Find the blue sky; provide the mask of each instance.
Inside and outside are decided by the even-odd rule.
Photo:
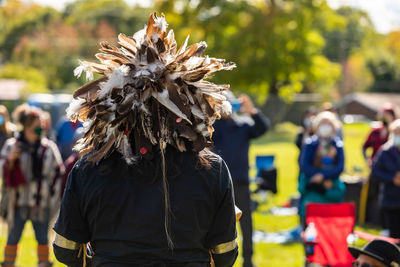
[[[400,29],[400,0],[327,0],[327,1],[331,7],[336,8],[344,5],[348,5],[362,9],[368,12],[377,30],[382,33],[386,33],[392,30],[396,29]],[[71,0],[22,0],[25,2],[32,2],[39,3],[45,5],[49,5],[60,9],[67,3],[73,1]],[[151,2],[151,0],[124,0],[130,4],[138,3],[142,5],[148,6]]]

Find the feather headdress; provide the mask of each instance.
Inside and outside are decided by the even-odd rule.
[[[96,56],[100,63],[81,61],[80,66],[75,69],[74,74],[79,77],[84,71],[89,79],[93,77],[93,72],[104,76],[81,87],[74,92],[74,99],[67,110],[67,116],[74,121],[79,120],[84,122],[85,133],[74,148],[81,153],[90,153],[88,160],[98,162],[117,149],[129,164],[139,157],[152,157],[153,149],[158,145],[165,147],[167,143],[182,152],[189,149],[197,152],[212,145],[211,135],[213,131],[212,124],[224,113],[230,113],[230,106],[224,95],[224,91],[228,89],[230,85],[217,85],[205,80],[211,74],[220,70],[230,70],[235,67],[235,63],[227,63],[223,60],[201,55],[207,46],[204,41],[187,47],[188,37],[178,50],[172,29],[166,35],[167,23],[163,14],[160,18],[154,13],[150,15],[148,25],[130,37],[121,33],[118,37],[120,47],[116,47],[102,41],[100,51]]]

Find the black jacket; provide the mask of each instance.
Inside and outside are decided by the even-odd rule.
[[[387,207],[400,208],[400,187],[395,185],[393,182],[393,180],[397,172],[400,172],[400,152],[396,147],[392,146],[382,147],[378,153],[375,159],[372,169],[372,177],[384,183],[383,197],[382,202],[382,206]]]
[[[169,150],[167,154],[167,173],[171,206],[170,229],[174,246],[173,252],[168,248],[164,226],[164,206],[160,164],[159,160],[148,161],[144,160],[133,166],[128,166],[117,152],[96,166],[90,164],[83,158],[75,165],[68,179],[59,217],[54,228],[58,234],[70,240],[80,243],[90,242],[95,254],[92,262],[93,266],[209,266],[210,258],[209,249],[216,245],[234,240],[236,236],[236,226],[232,183],[229,172],[223,160],[214,154],[210,159],[212,168],[198,167],[198,157],[192,153],[180,153]],[[56,258],[73,266],[81,261],[76,258],[77,252],[55,247]],[[232,266],[237,256],[237,248],[227,253],[215,255],[216,266]]]
[[[249,160],[248,156],[249,152],[250,140],[261,136],[268,130],[270,123],[268,119],[259,111],[254,115],[252,117],[254,123],[250,123],[246,120],[236,119],[235,117],[228,119],[223,119],[216,121],[214,125],[215,131],[213,135],[214,146],[213,151],[222,157],[226,161],[232,176],[233,182],[246,183],[250,182],[248,174],[249,170]]]

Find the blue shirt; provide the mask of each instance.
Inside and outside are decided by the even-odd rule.
[[[302,149],[303,150],[301,154],[300,165],[301,172],[303,172],[307,177],[311,177],[317,173],[321,173],[324,177],[324,179],[328,179],[333,180],[338,179],[344,168],[344,160],[343,141],[336,137],[329,141],[331,146],[335,148],[337,152],[336,156],[333,162],[328,166],[324,166],[324,168],[319,168],[314,166],[314,162],[320,142],[319,137],[315,135],[310,137],[306,140],[305,144]]]

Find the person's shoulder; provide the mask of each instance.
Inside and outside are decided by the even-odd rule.
[[[336,136],[332,139],[332,143],[338,148],[343,148],[344,144],[343,140],[339,137],[337,136]]]
[[[43,137],[41,140],[41,144],[44,146],[48,147],[54,150],[54,149],[58,149],[58,147],[55,142],[50,139],[46,138],[48,137]]]
[[[374,122],[371,124],[370,135],[373,134],[371,135],[376,134],[380,134],[380,132],[381,132],[383,128],[383,124],[380,122]]]
[[[223,161],[221,156],[215,153],[210,150],[205,152],[204,153],[203,155],[212,163],[217,164],[221,164],[222,160]]]
[[[379,150],[382,153],[391,153],[391,151],[395,151],[396,147],[392,145],[394,144],[391,142],[385,142],[387,143],[383,144]]]
[[[221,169],[225,164],[225,163],[221,156],[211,151],[207,150],[205,151],[200,152],[199,157],[202,157],[207,163],[208,164],[204,163],[198,162],[203,165],[200,167],[200,171],[208,173],[213,175],[211,176],[219,176],[221,171]]]
[[[316,145],[318,144],[319,140],[317,135],[313,135],[308,137],[307,137],[305,141],[305,145],[311,146]]]

